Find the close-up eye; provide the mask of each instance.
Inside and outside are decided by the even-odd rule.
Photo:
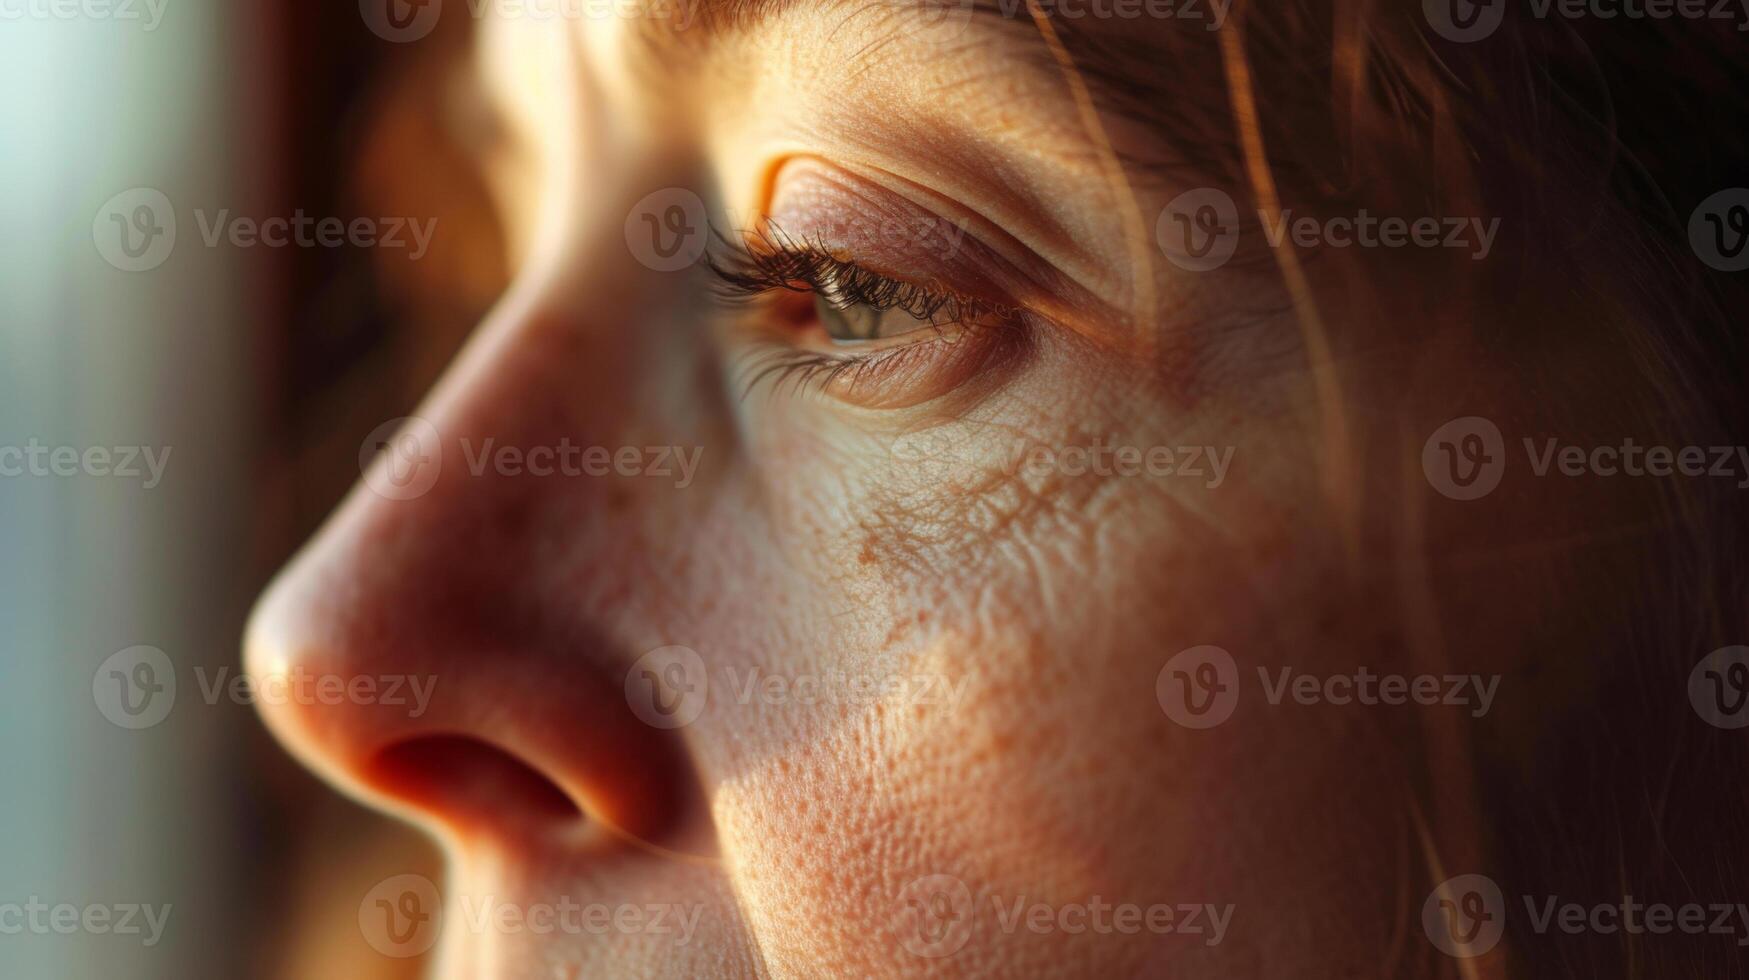
[[[1749,980],[1749,297],[1749,0],[0,0],[0,422],[0,978],[460,980]]]
[[[836,343],[846,345],[859,344],[901,336],[934,325],[929,321],[920,319],[902,310],[882,310],[854,300],[848,301],[831,298],[823,291],[815,294],[814,311],[828,337]]]
[[[826,391],[870,407],[908,405],[943,392],[965,379],[974,368],[991,366],[991,354],[1004,345],[1011,349],[1026,340],[1024,315],[1004,304],[971,296],[933,275],[924,282],[871,268],[854,255],[821,241],[797,240],[767,221],[758,232],[738,241],[724,239],[709,265],[721,292],[747,323],[747,332],[754,340],[743,382],[749,390],[760,383]]]
[[[881,307],[841,287],[840,278],[835,276],[813,291],[813,310],[827,337],[837,344],[849,346],[906,336],[923,329],[941,329],[943,325],[936,316],[919,316],[903,305]],[[961,321],[956,317],[948,320],[947,326],[957,326]]]

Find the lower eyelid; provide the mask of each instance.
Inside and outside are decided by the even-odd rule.
[[[1027,325],[1016,319],[970,326],[951,336],[931,336],[857,354],[800,348],[790,340],[767,337],[763,351],[754,355],[745,379],[746,391],[769,384],[774,391],[816,391],[860,408],[892,410],[911,407],[981,383],[995,383],[1002,368],[1017,363],[1020,355],[1029,348]]]

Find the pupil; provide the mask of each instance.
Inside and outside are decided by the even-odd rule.
[[[860,304],[853,304],[847,307],[840,307],[823,295],[817,294],[815,300],[817,315],[828,336],[838,341],[865,341],[879,338],[880,312]]]

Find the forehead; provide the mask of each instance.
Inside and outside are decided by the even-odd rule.
[[[854,95],[862,81],[886,71],[924,69],[946,80],[935,94],[941,101],[990,104],[1009,125],[1041,107],[1025,76],[1065,97],[1084,95],[1113,129],[1118,142],[1134,148],[1129,162],[1154,168],[1185,164],[1206,177],[1220,172],[1234,147],[1222,38],[1241,27],[1227,0],[610,0],[568,0],[589,13],[578,17],[488,17],[481,22],[483,66],[490,83],[517,114],[550,107],[553,95],[577,82],[566,62],[578,54],[599,65],[622,65],[637,83],[660,85],[707,59],[730,63],[737,76],[760,72],[796,76],[796,63],[814,61],[805,73],[807,85]],[[723,101],[736,95],[725,85]]]

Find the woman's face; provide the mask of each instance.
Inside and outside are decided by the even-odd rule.
[[[482,159],[516,246],[516,283],[343,507],[261,601],[247,649],[256,672],[429,687],[421,709],[360,697],[265,707],[270,726],[307,764],[348,792],[434,829],[450,846],[440,960],[449,976],[1247,975],[1290,963],[1301,973],[1370,969],[1421,901],[1399,890],[1413,855],[1399,788],[1428,760],[1398,747],[1396,714],[1264,702],[1256,671],[1349,675],[1393,645],[1360,625],[1381,587],[1352,577],[1356,544],[1330,515],[1321,481],[1319,394],[1291,308],[1267,265],[1197,274],[1161,250],[1155,221],[1174,197],[1202,185],[1166,122],[1180,115],[1155,35],[1215,36],[1211,18],[1051,21],[1081,71],[1069,76],[1022,4],[1010,16],[804,1],[687,12],[684,27],[649,17],[483,19],[471,76],[501,122]],[[1202,729],[1195,714],[1212,680],[1245,689],[1228,721]],[[1179,652],[1220,646],[1245,673],[1209,673]]]

